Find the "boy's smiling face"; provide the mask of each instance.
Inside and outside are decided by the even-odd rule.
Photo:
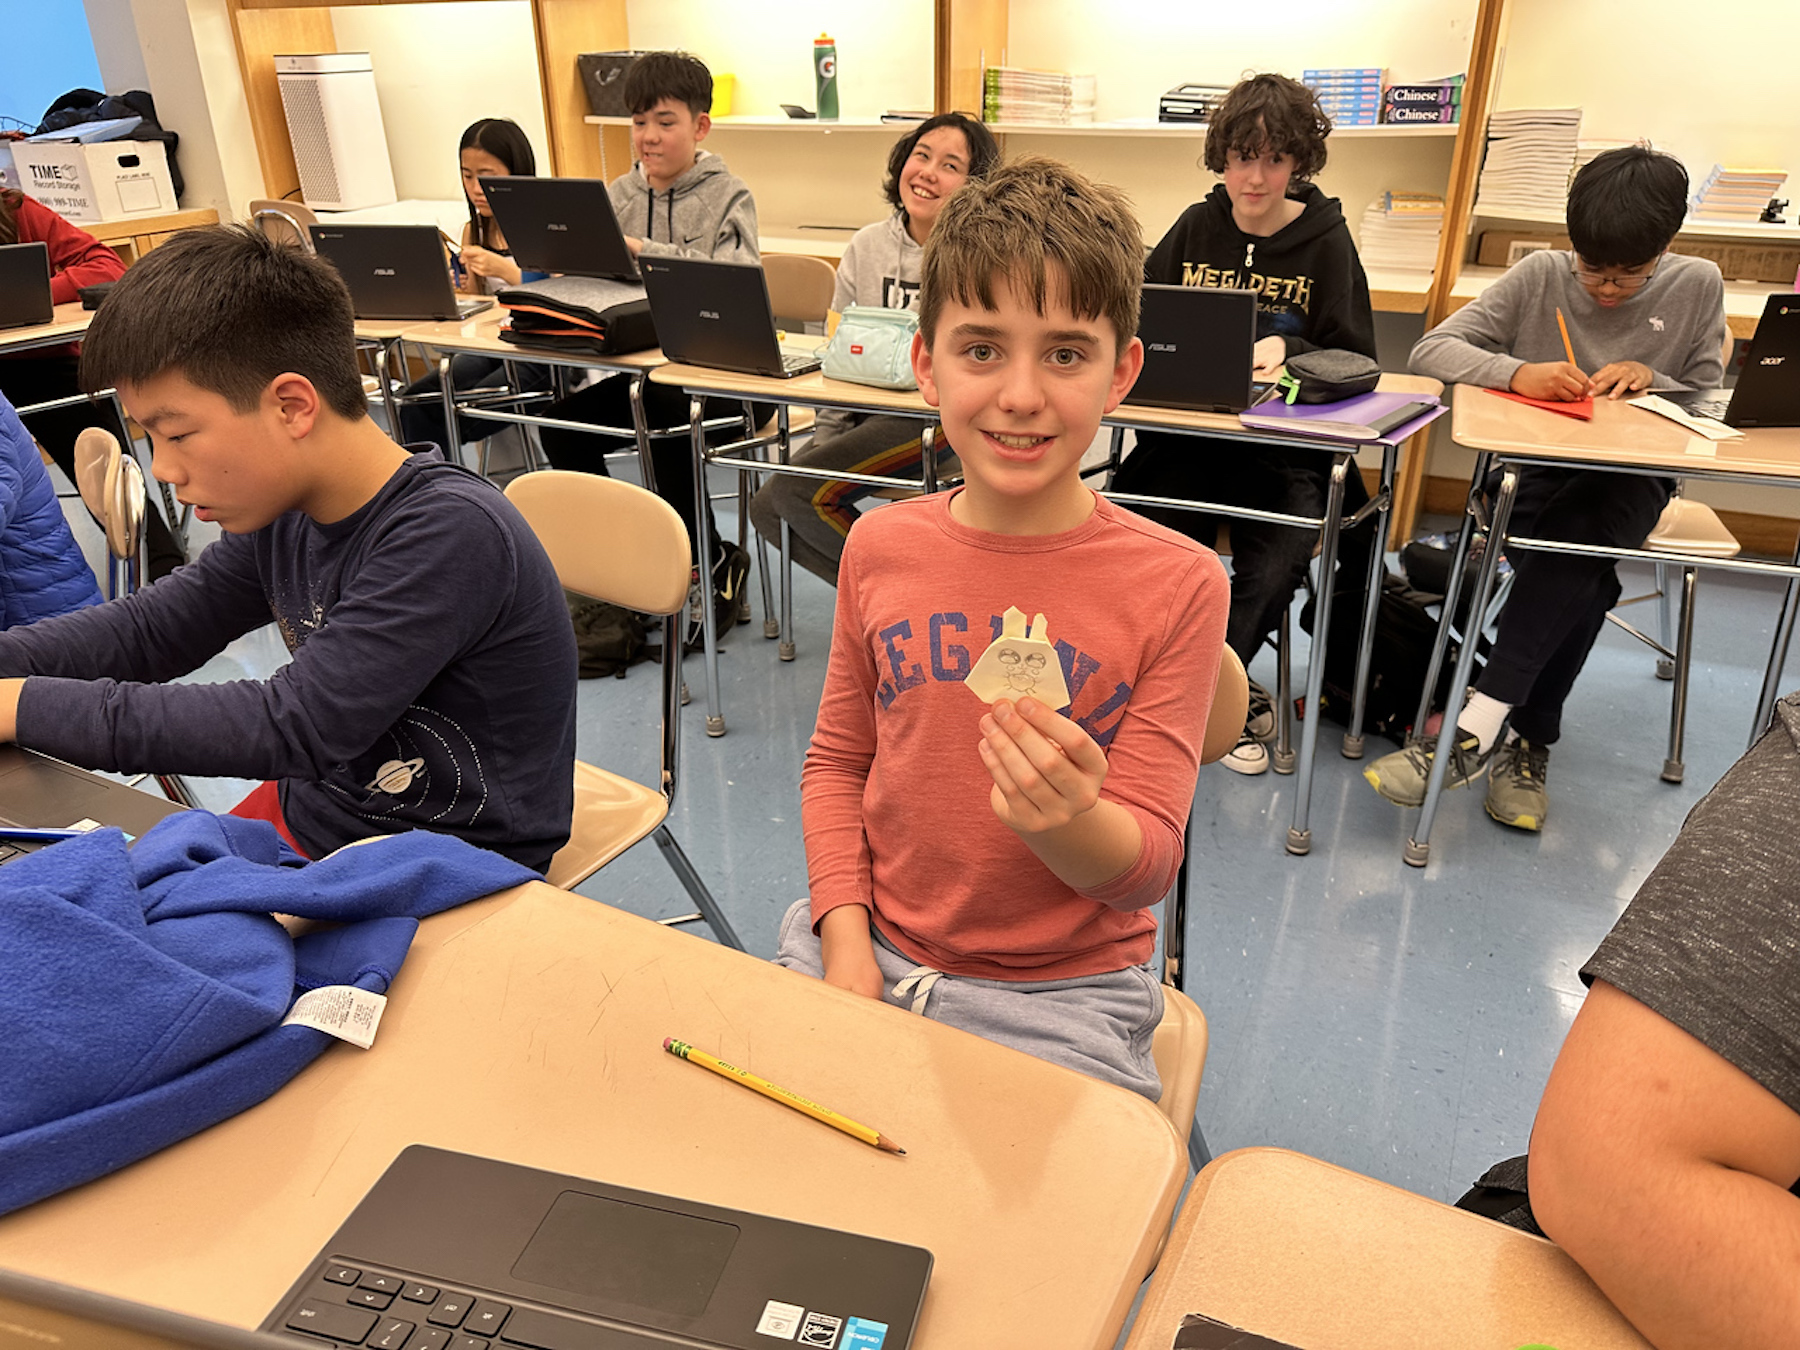
[[[1050,263],[1044,314],[1037,313],[1007,276],[993,279],[994,309],[972,307],[950,298],[941,307],[933,342],[927,347],[922,334],[915,337],[913,359],[923,398],[938,409],[946,437],[963,465],[966,487],[951,505],[960,523],[1002,534],[1050,534],[1076,527],[1092,512],[1092,494],[1078,479],[1079,461],[1096,436],[1101,417],[1119,405],[1142,369],[1142,344],[1134,335],[1122,346],[1107,319],[1076,316],[1069,307],[1066,282],[1056,265]]]
[[[633,153],[651,186],[658,190],[666,190],[695,163],[698,144],[710,131],[710,116],[704,113],[696,116],[687,104],[666,96],[645,112],[633,114],[631,132]]]

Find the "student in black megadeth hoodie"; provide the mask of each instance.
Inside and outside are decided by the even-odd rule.
[[[1270,372],[1291,355],[1320,348],[1348,349],[1374,358],[1375,344],[1368,284],[1337,200],[1325,196],[1310,180],[1324,165],[1330,123],[1312,90],[1278,74],[1260,74],[1233,87],[1208,130],[1203,163],[1222,178],[1205,199],[1189,207],[1147,258],[1144,278],[1149,283],[1251,289],[1258,292],[1256,362],[1259,374]],[[1210,446],[1192,436],[1139,432],[1135,449],[1121,465],[1112,485],[1115,491],[1230,504],[1301,515],[1323,514],[1331,458],[1311,449],[1290,450],[1223,442]],[[1233,578],[1227,641],[1247,666],[1289,605],[1309,563],[1317,531],[1234,519],[1231,524]],[[1266,772],[1275,723],[1268,693],[1252,682],[1250,714],[1239,744],[1222,762],[1238,773]],[[1143,507],[1144,513],[1209,545],[1216,540],[1218,517]],[[1366,571],[1372,530],[1365,526],[1342,537],[1339,565],[1359,579]],[[1346,491],[1347,507],[1368,500],[1360,478],[1352,471]]]

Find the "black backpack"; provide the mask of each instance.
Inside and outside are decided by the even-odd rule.
[[[645,660],[660,658],[660,646],[649,645],[645,639],[655,625],[651,619],[613,604],[564,590],[574,630],[580,659],[579,678],[625,677],[629,666]]]
[[[164,130],[158,121],[152,96],[144,90],[133,90],[113,97],[92,89],[75,89],[61,96],[51,105],[34,134],[57,132],[88,122],[105,121],[135,116],[143,118],[143,123],[129,135],[131,140],[160,142],[164,145],[172,186],[178,200],[183,195],[185,185],[176,159],[179,137],[177,133]]]
[[[1442,597],[1414,590],[1398,577],[1384,570],[1383,587],[1375,625],[1364,719],[1364,729],[1403,745],[1417,711],[1439,619],[1426,607]],[[1320,711],[1326,719],[1343,726],[1349,723],[1365,595],[1360,578],[1342,577],[1333,597]],[[1448,646],[1430,707],[1441,711],[1447,707],[1460,644],[1453,638]],[[1302,608],[1299,624],[1308,633],[1313,632],[1313,600]],[[1484,636],[1478,640],[1474,672],[1479,670],[1490,645]]]

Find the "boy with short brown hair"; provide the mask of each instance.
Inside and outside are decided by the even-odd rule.
[[[811,894],[782,923],[780,963],[1157,1098],[1160,1089],[1149,1047],[1163,1004],[1150,966],[1156,923],[1149,912],[1176,876],[1229,602],[1223,570],[1213,552],[1097,497],[1078,477],[1081,456],[1142,369],[1142,347],[1135,335],[1141,268],[1138,230],[1126,198],[1051,160],[1022,159],[962,188],[945,208],[926,245],[914,368],[964,466],[965,487],[875,511],[850,535],[842,563],[828,677],[801,784]],[[987,707],[963,682],[1008,626],[1009,610],[1036,616],[1034,635],[1052,642],[1068,702],[1008,694]]]

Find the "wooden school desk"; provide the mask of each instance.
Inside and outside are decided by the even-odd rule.
[[[1186,1167],[1179,1139],[1153,1103],[1131,1093],[569,893],[536,882],[425,920],[394,985],[372,1050],[336,1045],[276,1095],[243,1114],[113,1175],[0,1219],[0,1266],[251,1328],[264,1317],[401,1149],[419,1143],[922,1245],[937,1258],[915,1343],[923,1350],[963,1350],[975,1346],[1110,1348],[1164,1238]],[[662,1038],[675,1035],[883,1131],[908,1150],[904,1158],[884,1153],[663,1051]]]
[[[1126,1350],[1168,1350],[1184,1315],[1195,1312],[1307,1350],[1511,1350],[1534,1342],[1574,1350],[1652,1350],[1568,1256],[1550,1242],[1296,1153],[1255,1147],[1220,1156],[1195,1178],[1134,1325]]]
[[[1478,491],[1496,464],[1502,469],[1501,487],[1491,509],[1489,544],[1477,573],[1470,614],[1484,614],[1493,590],[1496,560],[1505,547],[1729,570],[1784,578],[1787,585],[1748,742],[1753,744],[1772,716],[1800,594],[1800,543],[1787,564],[1656,550],[1614,548],[1507,535],[1520,465],[1575,467],[1633,474],[1723,481],[1800,489],[1800,428],[1749,429],[1739,438],[1714,442],[1623,400],[1596,399],[1591,422],[1524,405],[1477,386],[1459,385],[1452,406],[1452,439],[1477,453],[1467,510],[1453,557],[1466,557],[1475,528]],[[1429,837],[1441,792],[1447,759],[1435,756],[1417,828],[1403,847],[1404,862],[1421,868],[1429,861]],[[1433,689],[1449,636],[1449,618],[1457,609],[1463,569],[1454,567],[1425,688]],[[1450,688],[1466,688],[1471,674],[1474,643],[1463,643]]]
[[[53,317],[50,323],[0,329],[0,354],[17,355],[31,350],[62,345],[79,341],[92,322],[94,311],[84,310],[78,300],[54,306]]]

